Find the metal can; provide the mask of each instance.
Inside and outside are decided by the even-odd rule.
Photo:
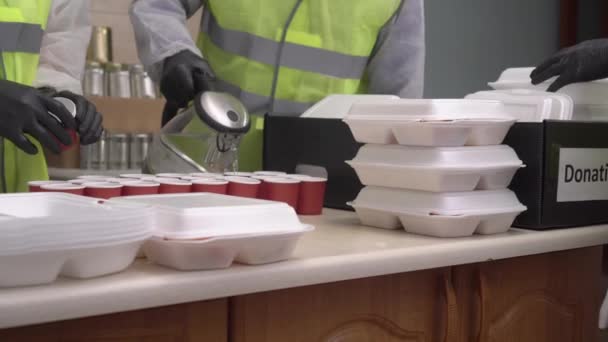
[[[99,141],[93,144],[85,146],[81,146],[81,168],[89,169],[94,170],[104,170],[108,169],[108,135],[104,132],[100,138]]]
[[[130,76],[128,70],[123,70],[122,65],[118,63],[110,63],[106,64],[107,80],[107,95],[111,97],[130,98],[131,94]]]
[[[142,169],[144,161],[147,155],[152,136],[151,134],[135,134],[131,136],[130,145],[130,158],[129,169]]]
[[[100,64],[96,62],[87,62],[83,82],[83,90],[85,96],[105,96],[105,73]]]
[[[156,86],[148,74],[144,69],[143,65],[139,64],[135,64],[130,67],[131,87],[131,93],[132,97],[139,98],[148,98],[152,99],[157,98]]]
[[[112,33],[111,28],[102,26],[93,26],[92,31],[91,38],[87,52],[87,60],[94,61],[101,63],[107,63],[113,61],[112,40]]]
[[[129,168],[129,138],[127,134],[117,133],[109,136],[109,169],[120,170],[124,170]]]

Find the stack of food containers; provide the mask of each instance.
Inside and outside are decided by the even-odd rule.
[[[140,247],[152,234],[152,208],[146,205],[125,203],[100,203],[95,199],[67,194],[45,193],[0,195],[0,287],[32,285],[53,282],[59,275],[75,278],[89,278],[122,271],[132,263]]]
[[[474,233],[491,234],[506,232],[517,215],[526,209],[517,199],[514,193],[506,189],[517,170],[523,166],[521,161],[510,147],[501,144],[514,120],[509,114],[509,107],[498,101],[470,100],[393,100],[376,103],[354,104],[345,120],[357,141],[365,144],[354,159],[348,162],[356,171],[362,183],[366,186],[352,204],[363,224],[383,228],[405,228],[407,232],[440,237],[452,237],[467,236]],[[535,107],[529,106],[526,110],[535,111]]]

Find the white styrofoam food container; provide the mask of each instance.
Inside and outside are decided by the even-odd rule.
[[[528,89],[507,89],[505,90],[482,91],[467,95],[465,98],[470,99],[495,100],[503,102],[508,108],[512,116],[521,122],[541,122],[546,119],[559,120],[571,120],[573,116],[573,101],[571,97],[565,94],[557,93],[552,93]]]
[[[499,101],[454,99],[450,100],[409,100],[401,99],[379,103],[368,103],[354,104],[344,121],[349,127],[356,141],[363,143],[386,144],[397,144],[421,146],[451,146],[495,144],[500,144],[510,126],[509,122],[513,120],[504,104]],[[487,134],[488,129],[500,134]],[[411,135],[412,131],[419,133]],[[479,139],[482,135],[486,139]]]
[[[608,94],[608,79],[604,79],[599,81],[571,84],[562,88],[557,92],[570,96],[576,105],[608,105],[608,99],[605,94]],[[545,91],[556,78],[552,78],[538,85],[532,85],[530,75],[534,68],[532,67],[526,67],[524,68],[508,68],[502,72],[497,81],[489,83],[489,86],[496,90],[515,89],[532,89],[541,91]]]
[[[514,193],[509,190],[493,190],[466,192],[437,193],[376,187],[365,187],[360,193],[352,205],[363,224],[369,226],[390,229],[404,228],[407,232],[438,237],[455,237],[468,236],[474,233],[483,234],[495,234],[507,231],[516,217],[527,208],[518,201]]]
[[[290,258],[302,234],[313,229],[309,226],[301,230],[297,231],[270,233],[259,235],[247,235],[220,237],[201,240],[169,240],[155,237],[147,241],[144,246],[144,252],[148,259],[158,264],[180,270],[202,270],[227,268],[235,262],[252,265],[271,263],[282,261]]]
[[[248,234],[259,234],[303,230],[306,226],[300,222],[295,210],[285,203],[223,195],[208,193],[189,193],[185,194],[175,194],[134,196],[111,199],[109,203],[135,203],[151,205],[156,213],[154,227],[156,236],[172,239],[194,239],[229,236]]]
[[[282,261],[290,257],[301,235],[315,228],[302,224],[293,208],[284,203],[206,193],[136,196],[116,199],[109,201],[143,203],[154,206],[156,212],[155,237],[147,242],[144,247],[145,254],[153,262],[180,270],[194,270],[224,268],[229,266],[235,261],[248,264],[258,264]]]
[[[392,145],[378,145],[371,144],[362,146],[353,161],[347,161],[355,170],[362,184],[369,186],[379,186],[395,188],[440,192],[504,189],[508,186],[517,170],[523,166],[522,162],[517,156],[513,149],[505,145],[489,146],[449,147],[411,147]]]
[[[0,195],[0,215],[3,219],[0,225],[0,287],[42,284],[54,281],[59,275],[78,278],[88,278],[122,271],[132,263],[142,243],[152,235],[152,210],[149,206],[133,204],[108,204],[92,198],[58,193],[29,193],[24,194]]]

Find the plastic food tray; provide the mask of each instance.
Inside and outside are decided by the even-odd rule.
[[[504,189],[508,186],[517,170],[524,166],[513,149],[505,145],[468,147],[412,147],[388,145],[364,145],[353,160],[348,162],[355,170],[363,185],[440,192]]]
[[[451,193],[434,193],[374,187],[365,187],[352,205],[363,224],[374,227],[390,229],[397,229],[403,227],[407,232],[438,237],[457,237],[468,236],[474,233],[481,234],[496,234],[506,232],[510,227],[516,217],[527,209],[517,199],[514,193],[509,190],[497,190]]]

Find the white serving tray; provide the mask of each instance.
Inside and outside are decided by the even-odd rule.
[[[503,189],[507,187],[518,169],[524,166],[512,148],[504,145],[467,147],[411,147],[391,145],[377,145],[369,144],[362,147],[355,158],[346,162],[354,168],[363,185],[440,192]]]
[[[468,236],[474,233],[483,234],[495,234],[507,231],[516,217],[527,209],[517,199],[514,193],[509,190],[497,190],[451,193],[435,193],[374,187],[366,187],[360,193],[352,205],[363,224],[374,227],[390,229],[404,228],[407,232],[438,237],[455,237]]]

